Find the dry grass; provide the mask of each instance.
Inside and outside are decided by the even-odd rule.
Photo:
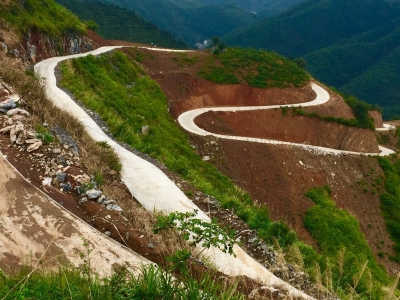
[[[112,148],[106,147],[102,143],[97,143],[89,137],[81,123],[69,114],[54,106],[50,100],[46,97],[45,92],[39,81],[34,77],[26,75],[20,68],[16,68],[5,61],[0,61],[0,77],[14,88],[16,92],[23,96],[23,101],[22,105],[32,114],[26,122],[34,128],[46,122],[51,127],[57,125],[66,130],[80,147],[81,151],[80,157],[82,164],[86,167],[89,174],[100,173],[103,180],[102,191],[109,197],[115,199],[124,210],[124,215],[130,222],[133,227],[143,231],[147,236],[158,244],[166,253],[171,253],[176,249],[179,244],[176,238],[173,234],[154,234],[152,227],[155,221],[153,213],[146,211],[132,196],[125,186],[121,182],[119,173],[113,170],[115,163],[120,161]]]
[[[0,19],[0,42],[4,42],[7,46],[9,49],[14,48],[18,46],[18,41],[20,41],[20,35],[18,34],[16,29],[9,23],[3,19]],[[3,2],[0,6],[0,10],[2,5],[4,5],[4,3]]]

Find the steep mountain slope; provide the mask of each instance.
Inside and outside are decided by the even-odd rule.
[[[67,9],[51,0],[45,0],[40,3],[34,0],[29,0],[22,2],[12,0],[0,3],[0,18],[2,21],[0,28],[0,51],[4,51],[5,59],[10,58],[15,58],[29,66],[29,64],[49,57],[66,54],[72,54],[89,51],[103,44],[104,41],[87,28],[87,24],[83,23],[78,17],[74,15]]]
[[[179,40],[169,33],[156,27],[155,25],[145,20],[133,12],[113,5],[109,5],[98,2],[87,2],[75,0],[57,0],[58,3],[66,7],[83,20],[93,20],[99,25],[98,32],[101,36],[107,39],[116,39],[148,44],[152,43],[162,47],[178,48],[187,48],[185,42]]]
[[[147,154],[142,156],[161,168],[192,201],[214,216],[230,230],[235,229],[248,252],[277,275],[318,297],[326,298],[337,292],[341,296],[380,299],[385,297],[381,287],[390,283],[389,277],[399,266],[393,261],[400,261],[400,242],[396,237],[400,202],[398,158],[394,157],[384,160],[371,157],[345,155],[335,156],[282,145],[264,145],[183,134],[173,118],[183,111],[197,107],[223,105],[285,104],[309,101],[314,95],[309,82],[309,75],[291,60],[272,53],[255,50],[231,48],[217,56],[202,52],[179,53],[133,48],[75,60],[62,65],[57,73],[80,100],[95,111],[88,111],[100,125],[106,134],[130,144]],[[13,65],[2,64],[15,56],[14,52],[7,53],[0,47],[1,77],[10,81],[20,93],[25,95],[23,107],[29,109],[32,117],[22,120],[39,131],[43,142],[52,135],[48,128],[61,126],[70,131],[82,150],[82,160],[67,154],[69,147],[50,141],[43,152],[25,153],[22,145],[10,146],[9,135],[1,135],[0,148],[32,183],[58,199],[58,203],[73,210],[89,223],[108,235],[158,263],[171,267],[181,267],[186,258],[176,257],[178,265],[163,260],[181,243],[169,237],[165,241],[151,230],[155,220],[138,206],[122,183],[118,171],[121,167],[107,144],[93,142],[85,136],[82,124],[51,106],[36,78],[21,71],[7,73]],[[279,140],[298,141],[308,144],[350,148],[361,151],[376,150],[377,142],[371,127],[363,128],[357,121],[359,108],[369,124],[368,106],[360,105],[352,110],[339,95],[330,90],[331,101],[320,107],[289,109],[279,108],[255,114],[230,113],[218,115],[204,114],[204,125],[216,128],[227,134],[272,135]],[[74,177],[87,170],[90,187],[100,186],[120,204],[124,212],[110,211],[97,201],[81,201],[85,197],[77,192],[66,192],[57,179],[51,187],[43,187],[42,178],[50,174],[54,180],[61,167],[63,154],[75,162],[66,170],[69,183],[75,185]],[[53,50],[49,55],[61,54],[66,48],[64,41],[81,46],[86,26],[75,18],[82,30],[66,27],[52,38]],[[126,286],[125,271],[116,275],[120,282],[115,284],[103,295],[97,287],[93,291],[109,299],[129,293],[129,298],[143,298],[144,289]],[[30,272],[22,282],[29,282],[22,291],[14,290],[13,298],[40,297],[33,294],[37,289]],[[21,280],[0,274],[0,293],[6,294]],[[47,7],[39,6],[24,16],[24,3],[12,2],[25,19]],[[84,262],[84,267],[78,271],[83,275],[84,289],[88,290],[87,283],[93,279]],[[196,268],[197,274],[207,271],[203,261],[198,262],[189,258],[190,268]],[[1,196],[0,201],[4,215],[13,204],[13,198]],[[305,271],[322,275],[326,280],[313,285]],[[6,268],[10,261],[18,263],[12,255],[1,253],[0,259]],[[62,279],[63,297],[72,297],[66,287],[75,282]],[[20,119],[1,116],[2,125],[15,124]],[[25,215],[33,207],[29,206],[20,214],[27,218],[37,217],[41,212]],[[228,286],[237,287],[223,276],[218,275],[208,280],[221,279]],[[38,32],[27,27],[19,32],[21,37]],[[43,40],[25,39],[20,49]],[[388,134],[395,148],[399,138],[394,131]],[[246,283],[237,285],[248,294],[253,288]],[[73,46],[73,53],[87,50],[85,43],[82,48]],[[54,13],[63,9],[50,1],[46,4],[55,8]],[[286,297],[280,291],[266,299]],[[32,238],[47,240],[40,232]],[[276,132],[262,130],[272,124]],[[203,286],[193,293],[201,296],[200,290],[209,290]],[[29,224],[21,223],[16,228],[29,228]],[[8,232],[0,231],[0,235],[7,240]],[[48,293],[54,293],[53,286],[48,284]],[[42,165],[43,160],[50,164],[49,169]],[[158,298],[169,298],[160,291]],[[276,254],[270,250],[275,243]],[[48,283],[41,280],[41,288]],[[144,175],[139,182],[146,180]]]
[[[153,115],[150,101],[145,101],[139,118],[133,112],[139,110],[141,106],[136,98],[141,92],[143,82],[126,88],[126,92],[133,93],[132,103],[118,96],[118,114],[134,127],[133,131],[121,130],[121,125],[113,121],[115,115],[110,113],[113,101],[103,101],[117,94],[116,90],[97,89],[98,81],[107,82],[112,86],[111,80],[87,76],[100,60],[91,58],[74,62],[62,68],[67,86],[87,105],[93,108],[110,124],[113,134],[163,162],[167,166],[182,175],[186,181],[198,187],[214,201],[220,201],[224,208],[234,211],[269,243],[273,243],[274,238],[286,248],[303,254],[303,268],[312,268],[317,261],[322,268],[322,272],[332,270],[334,283],[343,288],[350,284],[354,285],[352,279],[368,260],[368,269],[362,276],[356,293],[365,292],[373,299],[382,299],[380,285],[390,281],[378,262],[383,263],[390,273],[398,267],[393,261],[399,254],[385,229],[386,220],[380,212],[380,195],[385,193],[385,177],[377,159],[360,156],[333,156],[280,145],[271,146],[238,141],[223,140],[190,136],[190,142],[178,133],[174,123]],[[305,101],[313,96],[308,85],[299,87],[261,89],[249,86],[252,80],[232,85],[214,83],[198,77],[205,75],[201,69],[211,70],[219,68],[212,80],[231,77],[233,71],[229,67],[234,64],[233,73],[241,79],[252,79],[246,76],[260,60],[260,52],[230,49],[218,58],[202,53],[173,53],[152,51],[143,49],[126,49],[122,52],[134,62],[138,57],[148,74],[160,85],[168,100],[168,110],[175,119],[183,111],[199,107],[235,105],[285,104],[301,99]],[[304,143],[318,145],[325,143],[342,147],[376,147],[376,140],[371,129],[348,128],[331,121],[309,118],[306,113],[296,116],[295,111],[279,109],[245,116],[235,112],[214,116],[206,115],[204,124],[222,128],[224,133],[250,136],[258,130],[259,134],[268,134],[261,129],[268,125],[267,120],[272,118],[277,131],[273,138],[291,141],[298,138]],[[353,112],[337,94],[330,92],[332,99],[322,107],[310,108],[309,113],[346,118],[354,118]],[[302,71],[290,60],[270,55],[273,61],[260,64],[261,68],[292,68]],[[302,244],[284,224],[270,221],[269,214],[273,219],[287,221],[300,237],[321,251],[321,256],[310,247]],[[136,134],[144,124],[149,124],[150,134],[145,135]],[[256,206],[247,195],[234,188],[229,178],[257,202]],[[113,55],[101,57],[104,62],[109,61],[115,67]],[[344,267],[343,277],[334,266],[340,262]],[[230,228],[236,228],[236,217],[228,220]],[[191,154],[193,148],[203,158],[203,162]],[[286,76],[271,70],[268,76]],[[230,50],[236,54],[233,62],[229,57]],[[192,193],[194,201],[203,194]],[[372,283],[373,290],[370,296],[367,291]],[[352,145],[347,145],[346,138],[352,139]],[[318,218],[319,212],[330,217]],[[320,189],[321,185],[329,185],[332,189],[326,188]],[[215,165],[222,174],[227,174],[229,179],[215,170]],[[268,258],[259,253],[261,261]],[[327,257],[332,264],[326,267]],[[320,228],[326,228],[329,232],[321,232]],[[241,61],[239,57],[253,59]],[[125,112],[127,108],[132,109],[132,113]],[[324,134],[324,128],[332,134]],[[121,86],[126,87],[127,79]],[[123,70],[119,64],[117,70]],[[168,133],[173,136],[165,138]]]
[[[231,4],[226,4],[206,6],[194,6],[184,7],[178,6],[167,0],[124,1],[122,0],[103,0],[100,2],[112,4],[134,11],[145,19],[152,22],[161,28],[186,41],[190,46],[194,46],[195,43],[214,36],[220,36],[226,33],[251,24],[256,21],[256,16],[246,12]]]
[[[400,101],[398,90],[395,78],[399,71],[394,67],[388,68],[387,62],[391,59],[397,60],[396,48],[400,46],[400,32],[398,28],[400,20],[400,6],[398,2],[362,0],[342,1],[313,0],[304,2],[284,13],[274,18],[264,20],[246,29],[227,35],[225,40],[230,44],[245,46],[266,48],[287,55],[304,58],[307,62],[307,66],[313,75],[327,83],[371,103],[377,103],[385,107],[385,117],[393,116],[394,112],[390,112],[390,107],[394,105]],[[385,78],[373,82],[372,78]],[[379,81],[386,82],[384,86],[378,84]]]

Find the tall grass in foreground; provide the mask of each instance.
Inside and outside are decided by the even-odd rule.
[[[139,275],[135,275],[125,267],[116,268],[110,276],[102,279],[90,274],[82,268],[75,268],[62,266],[56,271],[49,272],[43,271],[32,271],[30,267],[23,267],[18,273],[8,276],[0,271],[0,299],[72,299],[76,300],[97,299],[111,299],[115,300],[124,299],[146,299],[150,300],[161,299],[169,300],[224,299],[242,300],[246,298],[237,292],[235,284],[222,286],[216,283],[209,273],[203,274],[199,280],[189,276],[176,280],[168,273],[154,266],[142,266]]]
[[[385,188],[385,192],[380,195],[382,214],[385,220],[387,230],[395,244],[394,249],[395,255],[388,257],[395,262],[400,263],[400,161],[397,157],[387,158],[379,157],[378,160],[381,167],[385,174],[385,179],[384,184]]]
[[[361,230],[357,219],[347,211],[341,209],[336,206],[335,202],[330,199],[330,188],[326,186],[312,189],[305,194],[316,204],[307,210],[304,221],[307,228],[317,242],[322,254],[326,257],[326,261],[320,264],[325,276],[329,277],[329,284],[326,279],[324,286],[332,291],[347,287],[348,293],[360,297],[378,299],[382,299],[383,295],[381,289],[382,285],[388,284],[389,279],[383,267],[378,264]]]

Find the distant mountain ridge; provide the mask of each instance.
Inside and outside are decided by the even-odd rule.
[[[153,23],[159,27],[171,33],[175,36],[186,41],[193,48],[195,43],[214,36],[220,36],[227,33],[252,24],[258,20],[256,15],[246,12],[235,5],[231,4],[207,5],[200,5],[198,1],[182,0],[178,6],[177,1],[171,0],[145,0],[137,1],[115,0],[100,0],[101,3],[112,4],[133,11],[145,19]]]
[[[267,16],[272,16],[277,14],[295,5],[306,0],[201,0],[202,3],[211,5],[216,4],[227,3],[231,3],[235,4],[246,11],[256,13],[260,15]]]
[[[179,48],[187,48],[188,46],[184,41],[177,38],[170,33],[157,27],[152,23],[145,20],[135,13],[124,8],[113,5],[92,1],[66,0],[55,0],[60,4],[66,7],[83,20],[93,20],[99,25],[98,32],[101,36],[107,39],[116,39],[129,41],[149,44],[153,43],[162,47]]]
[[[400,73],[399,65],[400,57],[400,6],[398,1],[370,0],[309,0],[302,3],[273,18],[265,19],[247,28],[226,35],[225,40],[230,45],[235,45],[272,50],[285,55],[304,58],[310,71],[315,77],[348,93],[353,94],[366,101],[379,104],[385,108],[385,117],[389,118],[400,113],[400,87],[399,83]]]

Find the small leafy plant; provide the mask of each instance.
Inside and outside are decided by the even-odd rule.
[[[197,215],[198,210],[194,210],[193,212],[188,212],[184,213],[180,212],[173,212],[168,215],[161,215],[157,217],[154,231],[156,234],[163,230],[174,230],[178,232],[180,238],[186,241],[188,241],[190,246],[200,245],[203,247],[202,251],[197,255],[199,255],[206,249],[212,246],[218,248],[225,253],[235,256],[233,250],[233,246],[235,243],[234,236],[234,232],[227,233],[219,227],[214,219],[210,223],[194,217]]]

